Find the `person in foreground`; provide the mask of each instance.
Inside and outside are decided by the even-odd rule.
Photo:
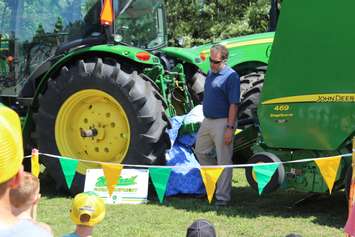
[[[23,147],[20,120],[16,112],[0,104],[0,214],[0,237],[48,237],[53,235],[50,232],[29,220],[27,219],[19,219],[12,211],[12,206],[10,200],[10,192],[21,184],[23,177],[23,168],[22,164],[23,158]]]
[[[73,233],[62,236],[64,237],[91,237],[93,230],[94,226],[100,223],[103,219],[105,215],[105,205],[103,199],[102,199],[93,193],[81,193],[76,195],[73,201],[72,206],[70,210],[70,217],[74,224],[76,224],[76,229]]]
[[[10,201],[12,205],[12,212],[20,219],[26,219],[30,220],[34,223],[37,224],[52,233],[50,226],[44,223],[36,221],[37,215],[37,207],[41,196],[40,193],[40,186],[39,179],[30,173],[24,171],[23,179],[21,183],[17,188],[10,191]]]
[[[204,219],[200,219],[196,220],[189,226],[187,230],[186,237],[216,237],[216,232],[214,226],[206,220]]]
[[[348,216],[348,219],[344,228],[346,234],[351,237],[355,237],[355,206],[354,204],[350,210],[349,209],[350,213]]]

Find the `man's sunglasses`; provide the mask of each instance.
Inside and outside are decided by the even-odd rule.
[[[215,64],[219,64],[224,61],[222,60],[218,61],[214,60],[210,57],[209,59],[210,63]]]

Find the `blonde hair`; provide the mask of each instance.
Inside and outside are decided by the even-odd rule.
[[[39,192],[39,179],[30,173],[26,172],[24,172],[24,176],[22,181],[20,185],[17,188],[10,190],[10,200],[12,205],[16,208],[21,208],[26,206],[32,203],[36,197],[36,196]]]

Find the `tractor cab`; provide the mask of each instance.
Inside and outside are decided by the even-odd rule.
[[[2,18],[0,24],[0,95],[12,97],[18,96],[25,81],[45,60],[53,60],[52,56],[88,45],[103,44],[107,43],[100,20],[104,0],[72,0],[66,1],[62,0],[50,1],[42,0],[38,1],[22,0],[12,1],[0,0],[0,9],[2,9]],[[164,4],[162,0],[113,0],[111,5],[115,16],[114,23],[109,34],[113,37],[114,43],[148,50],[163,47],[166,43],[166,33]]]
[[[129,0],[123,1],[114,1],[114,7],[116,16],[114,26],[114,33],[115,41],[130,45],[131,46],[149,50],[163,47],[166,45],[167,39],[165,19],[165,12],[164,5],[162,0],[139,0],[135,1]]]

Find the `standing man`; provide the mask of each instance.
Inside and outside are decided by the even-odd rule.
[[[210,50],[210,70],[206,78],[204,89],[203,109],[204,119],[198,132],[195,151],[198,159],[201,165],[231,165],[233,152],[233,139],[236,126],[236,121],[238,109],[237,105],[240,100],[240,82],[238,74],[226,64],[228,57],[228,50],[224,45],[216,44]],[[231,198],[232,178],[233,168],[225,168],[218,181],[215,199],[215,205],[220,206],[227,206]]]
[[[13,214],[10,199],[10,191],[19,186],[22,181],[23,173],[23,168],[22,164],[23,156],[23,147],[20,120],[16,112],[0,104],[0,237],[48,237],[52,236],[48,231],[32,222],[31,220],[25,219],[20,220]]]

